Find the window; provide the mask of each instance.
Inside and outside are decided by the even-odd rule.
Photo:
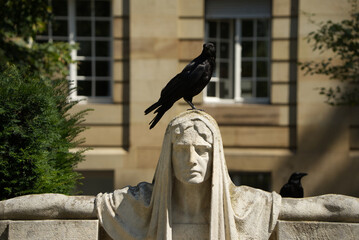
[[[207,97],[214,97],[222,99],[232,99],[234,98],[233,65],[233,51],[230,49],[233,49],[233,32],[232,21],[208,21],[208,31],[207,37],[208,41],[213,42],[216,47],[216,68],[213,75],[212,79],[207,88]]]
[[[49,24],[47,34],[42,36],[38,36],[36,40],[43,41],[67,41],[73,44],[78,42],[79,48],[71,53],[73,59],[78,61],[74,64],[71,63],[69,79],[78,90],[70,97],[77,99],[78,98],[85,98],[90,101],[103,102],[108,102],[111,100],[112,82],[112,31],[111,8],[111,0],[52,0],[51,2],[54,14],[54,20]]]
[[[271,191],[271,173],[269,172],[245,172],[237,171],[239,172],[234,171],[230,171],[229,174],[232,181],[236,186],[244,185],[252,187],[261,189],[267,191]]]
[[[220,1],[206,0],[206,41],[213,42],[216,46],[216,68],[213,76],[204,93],[205,101],[210,102],[247,102],[264,103],[269,102],[270,84],[270,6],[267,1],[260,0],[246,1],[236,1],[226,0]],[[258,13],[252,9],[258,9]]]
[[[83,178],[79,180],[75,190],[74,189],[74,194],[81,195],[96,195],[100,192],[113,192],[114,190],[114,171],[112,170],[103,171],[97,170],[79,170],[76,172],[79,172],[83,177]]]

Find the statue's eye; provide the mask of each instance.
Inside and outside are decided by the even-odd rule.
[[[186,151],[186,147],[183,145],[174,145],[173,148],[176,152],[185,152]]]
[[[197,154],[200,156],[206,156],[204,155],[208,154],[209,150],[209,148],[205,146],[197,146],[195,149]]]

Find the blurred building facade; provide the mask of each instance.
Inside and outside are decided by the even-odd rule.
[[[74,111],[90,108],[95,110],[89,113],[84,124],[90,128],[81,135],[87,139],[84,146],[93,147],[86,154],[86,161],[79,164],[78,169],[85,177],[83,188],[85,193],[94,194],[99,191],[107,191],[144,181],[151,182],[159,155],[166,126],[171,119],[189,107],[182,99],[167,112],[156,127],[150,131],[148,125],[154,115],[144,116],[144,110],[157,100],[164,85],[191,60],[200,54],[204,41],[215,42],[217,49],[217,69],[211,82],[201,95],[194,99],[195,105],[213,116],[219,124],[223,139],[227,164],[234,182],[260,187],[264,189],[278,191],[293,171],[302,171],[310,174],[302,180],[306,196],[329,193],[338,193],[359,196],[359,158],[359,114],[352,108],[327,106],[317,88],[338,84],[321,75],[304,75],[297,62],[320,59],[324,56],[314,53],[304,37],[318,26],[310,22],[310,18],[317,22],[329,20],[338,21],[350,15],[351,3],[347,0],[192,0],[53,0],[55,16],[54,22],[44,40],[64,40],[79,43],[80,49],[73,52],[73,58],[79,61],[70,67],[70,77],[79,90],[71,97],[86,99]]]

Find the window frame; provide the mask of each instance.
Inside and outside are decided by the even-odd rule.
[[[245,16],[243,17],[237,16],[235,17],[225,17],[221,18],[213,17],[207,17],[205,21],[205,41],[207,42],[212,40],[209,37],[209,21],[226,21],[230,20],[232,23],[232,30],[231,28],[233,38],[231,42],[232,50],[231,52],[234,52],[231,65],[230,63],[230,71],[232,71],[234,90],[234,94],[233,99],[226,99],[220,98],[218,92],[220,91],[216,88],[216,97],[207,96],[207,86],[203,92],[203,98],[205,103],[222,103],[226,104],[241,103],[248,103],[269,104],[271,97],[271,61],[272,63],[271,54],[271,49],[272,45],[271,36],[271,18],[267,16]],[[244,38],[241,37],[241,33],[242,23],[240,23],[244,20],[254,20],[255,23],[259,20],[264,20],[268,22],[268,36],[260,38],[265,38],[268,43],[267,55],[267,87],[268,97],[259,97],[243,98],[241,95],[241,86],[243,78],[241,75],[242,67],[242,45],[241,43]],[[220,78],[216,77],[212,77],[211,82],[218,82]],[[257,62],[258,57],[256,56],[254,51],[253,56],[254,62]],[[253,35],[253,43],[257,43],[257,37]],[[252,77],[252,81],[258,81],[258,77]],[[254,66],[253,72],[254,74],[256,70]],[[254,30],[256,30],[256,26],[254,26]],[[219,68],[216,66],[216,70]],[[252,91],[256,91],[255,89]]]

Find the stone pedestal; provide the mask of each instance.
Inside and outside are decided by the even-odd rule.
[[[351,223],[329,222],[313,222],[305,221],[301,222],[297,221],[278,221],[275,230],[271,236],[270,240],[289,240],[293,239],[308,240],[357,240],[359,237],[359,223]]]
[[[36,220],[14,221],[4,220],[6,221],[0,221],[0,240],[69,240],[99,240],[99,227],[98,220]]]

